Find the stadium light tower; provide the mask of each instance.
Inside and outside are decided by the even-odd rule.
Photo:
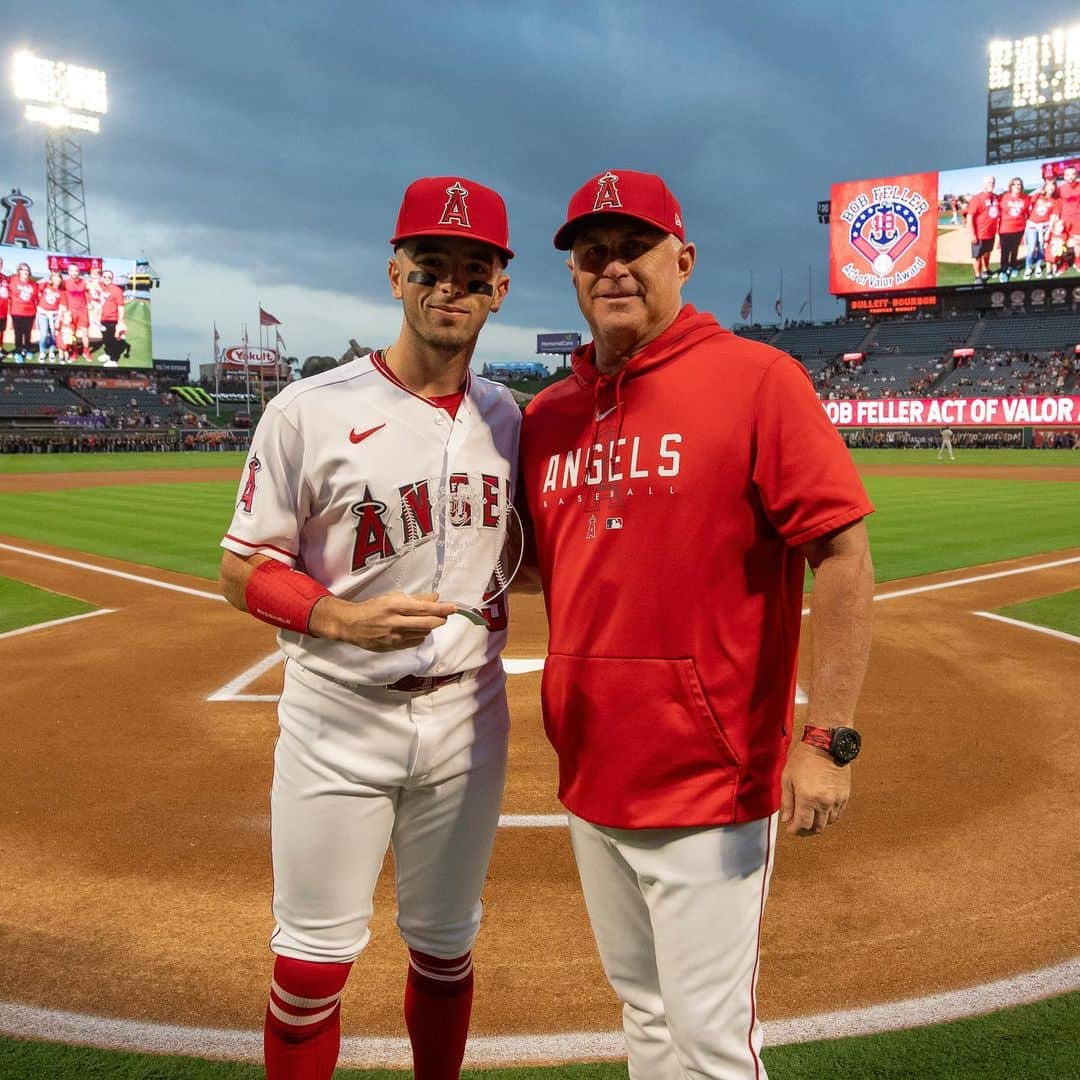
[[[108,104],[105,72],[61,62],[41,59],[26,51],[14,54],[13,81],[16,99],[27,102],[25,113],[27,119],[47,126],[46,149],[48,246],[51,251],[88,255],[90,250],[84,192],[81,144],[76,132],[97,133],[100,129],[99,117],[106,114]]]
[[[989,44],[989,63],[986,160],[988,164],[1039,157],[1053,157],[1080,153],[1080,24],[1014,40],[995,40]]]

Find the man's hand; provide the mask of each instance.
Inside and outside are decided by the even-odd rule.
[[[417,647],[457,609],[453,603],[439,602],[436,593],[411,595],[395,592],[357,603],[341,600],[335,597],[322,597],[312,610],[309,626],[311,634],[345,642],[374,652],[386,652]]]
[[[782,779],[781,821],[787,824],[787,832],[791,835],[804,836],[817,835],[839,818],[849,798],[851,783],[851,766],[837,766],[826,752],[802,742],[797,742],[792,745]]]

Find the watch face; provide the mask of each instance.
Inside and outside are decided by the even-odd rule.
[[[861,738],[858,732],[853,729],[840,727],[834,730],[831,749],[832,756],[837,763],[843,765],[855,759],[861,749]]]

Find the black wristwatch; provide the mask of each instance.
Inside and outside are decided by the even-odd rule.
[[[803,730],[802,741],[828,752],[838,766],[847,765],[857,757],[861,748],[861,738],[859,732],[854,729],[846,727],[823,728],[806,725]]]

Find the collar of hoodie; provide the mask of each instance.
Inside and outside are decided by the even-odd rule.
[[[683,306],[671,325],[630,359],[618,372],[610,376],[600,373],[595,364],[595,345],[591,342],[576,350],[572,356],[573,375],[582,390],[592,390],[592,433],[587,447],[579,488],[583,486],[603,433],[603,441],[617,445],[625,418],[624,384],[673,361],[690,346],[724,331],[711,314],[698,312],[690,304]]]

